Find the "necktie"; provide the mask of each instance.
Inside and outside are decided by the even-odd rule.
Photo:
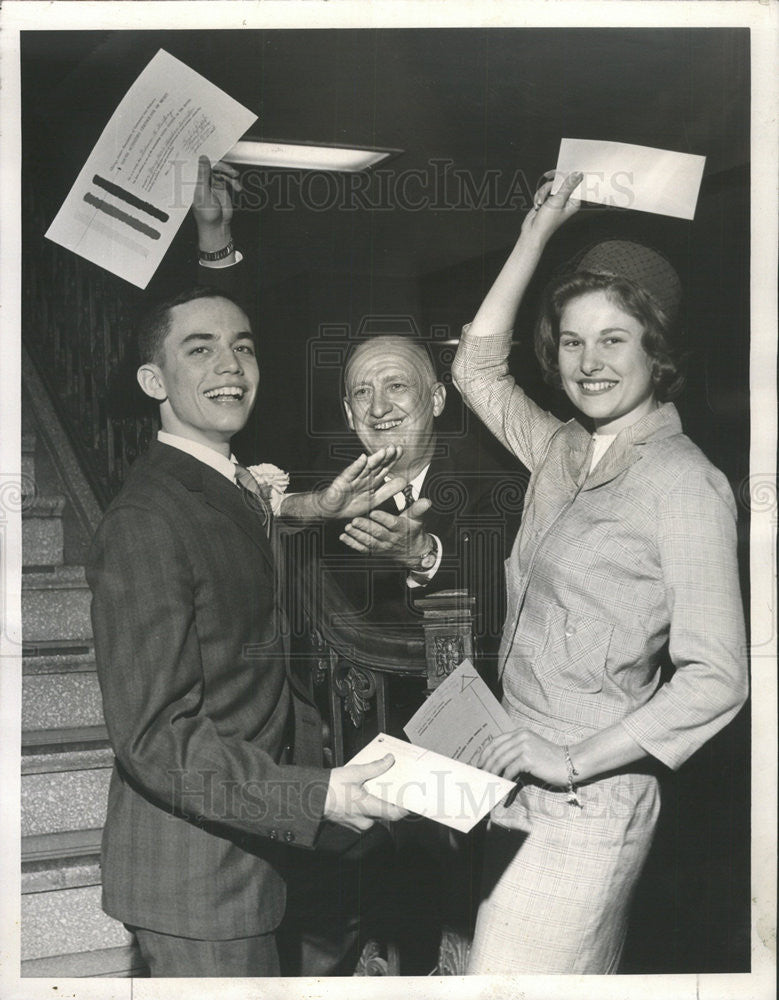
[[[402,491],[405,501],[403,509],[404,510],[411,506],[415,502],[413,492],[413,487],[411,483],[405,485]]]
[[[267,534],[270,535],[271,520],[272,514],[269,503],[262,494],[259,485],[253,475],[244,467],[235,462],[235,479],[248,506],[259,516]]]

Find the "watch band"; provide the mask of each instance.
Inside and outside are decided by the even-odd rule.
[[[234,243],[231,239],[226,246],[219,250],[215,251],[198,251],[199,260],[204,261],[217,261],[227,258],[234,250]]]
[[[431,540],[431,544],[426,551],[423,552],[414,566],[410,568],[410,572],[425,572],[431,569],[435,564],[436,559],[438,555],[438,545],[434,537],[428,533],[428,536]]]

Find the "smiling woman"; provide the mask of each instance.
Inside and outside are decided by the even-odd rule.
[[[673,267],[659,252],[632,241],[609,240],[592,247],[581,258],[574,272],[553,284],[546,295],[536,331],[536,353],[547,382],[563,388],[574,405],[593,421],[600,434],[607,432],[603,420],[611,422],[620,412],[620,426],[609,425],[610,434],[633,421],[629,417],[633,404],[645,403],[648,408],[676,397],[685,381],[673,346],[678,339],[677,322],[682,288]],[[590,399],[608,394],[604,408],[585,409]],[[590,343],[580,328],[581,323],[586,326]],[[609,391],[620,386],[616,395]]]
[[[570,197],[582,177],[574,174],[551,196],[546,184],[523,225],[520,238],[471,325],[465,329],[451,373],[467,404],[531,471],[520,530],[507,566],[507,614],[499,663],[506,709],[515,727],[492,742],[480,762],[483,768],[521,783],[515,799],[495,808],[488,836],[483,892],[468,971],[472,973],[617,973],[634,889],[647,859],[660,809],[658,763],[675,770],[737,714],[747,696],[744,626],[736,560],[735,503],[726,479],[685,435],[670,397],[682,384],[673,355],[672,324],[679,305],[679,281],[667,261],[649,248],[633,243],[600,244],[583,256],[575,274],[552,285],[536,333],[536,351],[547,379],[560,386],[578,410],[578,419],[564,423],[532,402],[508,374],[507,359],[515,314],[550,235],[578,209]]]
[[[562,386],[567,396],[581,412],[592,420],[598,434],[614,434],[657,407],[651,375],[651,362],[642,345],[643,325],[612,302],[605,291],[594,291],[568,301],[563,311],[559,341],[559,366]]]

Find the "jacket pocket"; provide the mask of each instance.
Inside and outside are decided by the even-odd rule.
[[[570,611],[559,606],[548,605],[546,620],[546,639],[534,665],[536,674],[546,683],[567,689],[571,692],[594,693],[602,690],[605,669],[614,627],[608,622]]]

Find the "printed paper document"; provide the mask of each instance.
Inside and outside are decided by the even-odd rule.
[[[460,761],[476,766],[483,750],[495,737],[516,727],[480,676],[470,660],[466,659],[441,683],[404,727],[405,733],[413,743]]]
[[[166,51],[160,50],[145,68],[115,110],[61,208],[45,236],[141,288],[145,288],[160,263],[192,203],[199,154],[207,155],[212,162],[222,157],[250,127],[258,117]]]

